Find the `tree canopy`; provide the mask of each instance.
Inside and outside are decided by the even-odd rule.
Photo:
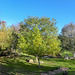
[[[61,34],[59,36],[60,41],[61,39],[62,44],[63,45],[61,45],[64,50],[73,50],[73,48],[75,48],[74,46],[75,42],[75,36],[74,38],[75,34],[75,24],[71,23],[66,25],[62,28]]]
[[[50,54],[51,53],[52,54],[59,53],[60,49],[61,49],[60,46],[60,41],[57,37],[58,33],[57,34],[58,31],[56,25],[55,27],[56,24],[55,19],[50,20],[50,18],[44,17],[38,18],[40,17],[35,17],[29,16],[28,19],[24,19],[24,23],[23,20],[20,24],[20,31],[24,38],[25,40],[26,38],[26,40],[29,44],[29,46],[26,51],[28,51],[29,54],[37,55],[40,56],[46,54]]]

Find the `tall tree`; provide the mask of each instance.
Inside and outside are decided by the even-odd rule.
[[[75,24],[71,23],[66,25],[62,28],[61,34],[64,36],[71,37],[73,37],[75,34]]]
[[[28,53],[39,57],[45,54],[53,54],[54,56],[55,53],[59,53],[60,49],[60,45],[59,47],[60,43],[60,40],[58,40],[57,35],[58,35],[57,32],[57,27],[55,26],[56,24],[55,19],[50,20],[50,18],[44,17],[41,18],[37,17],[30,17],[29,15],[28,19],[25,19],[23,23],[22,21],[20,24],[21,29],[20,27],[20,31],[23,36],[28,43],[29,41],[29,45],[27,51],[26,49],[27,53]]]
[[[64,27],[62,28],[61,35],[59,35],[60,40],[61,39],[62,42],[62,47],[64,49],[73,51],[72,50],[74,51],[75,47],[74,45],[75,44],[75,40],[74,37],[75,37],[75,24],[71,23],[64,26]],[[74,53],[74,52],[73,53]]]

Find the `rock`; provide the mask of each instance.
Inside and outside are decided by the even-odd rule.
[[[46,73],[41,73],[41,75],[49,75]]]
[[[66,54],[64,59],[69,59],[68,54]]]
[[[75,59],[75,53],[74,51],[73,56]]]
[[[43,61],[40,61],[40,63],[43,63]]]
[[[43,58],[49,58],[49,56],[43,56]]]
[[[74,59],[74,57],[69,57],[69,59]]]
[[[30,58],[29,63],[34,63],[34,61],[35,60],[31,59]]]

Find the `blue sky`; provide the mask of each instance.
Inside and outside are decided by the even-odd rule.
[[[69,24],[71,22],[75,23],[75,0],[0,0],[0,20],[3,20],[7,22],[7,26],[11,26],[12,24],[16,24],[15,25],[22,21],[26,18],[28,17],[26,16],[36,16],[40,17],[43,16],[50,17],[52,20],[52,18],[56,19],[57,25],[59,32],[60,32],[62,28],[65,24]]]

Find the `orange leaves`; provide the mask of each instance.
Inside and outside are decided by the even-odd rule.
[[[3,23],[7,23],[5,21],[1,21]]]

